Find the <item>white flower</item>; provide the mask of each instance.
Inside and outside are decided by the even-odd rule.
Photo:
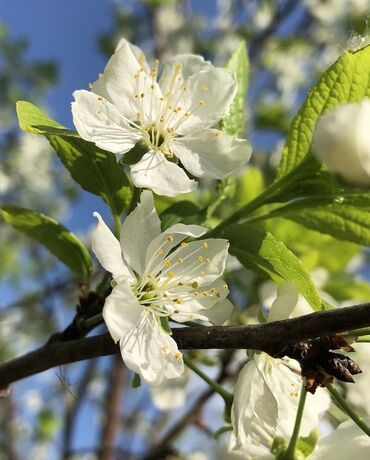
[[[189,376],[185,367],[185,372],[179,378],[168,380],[163,381],[160,385],[152,386],[150,388],[150,392],[155,406],[162,410],[170,410],[181,406],[185,404],[187,391],[186,390],[189,378]]]
[[[107,299],[103,311],[103,316],[112,338],[119,343],[123,359],[128,367],[141,375],[143,380],[152,385],[160,385],[164,380],[180,377],[184,371],[182,355],[178,350],[176,343],[164,329],[168,318],[180,322],[196,319],[223,323],[231,313],[232,305],[226,298],[229,290],[221,277],[225,267],[228,248],[228,241],[221,239],[209,239],[187,243],[182,241],[188,237],[199,237],[205,233],[206,228],[194,225],[177,224],[161,233],[159,218],[155,210],[152,192],[145,191],[141,195],[141,202],[122,224],[120,242],[115,237],[98,214],[94,213],[99,221],[92,238],[92,245],[94,252],[105,269],[112,273],[116,285]]]
[[[370,100],[365,98],[362,102],[342,105],[326,113],[319,118],[314,132],[313,141],[314,151],[321,161],[323,161],[331,172],[340,174],[347,181],[356,185],[370,185]]]
[[[210,179],[221,179],[237,171],[251,156],[251,147],[247,141],[230,136],[212,127],[228,113],[237,90],[237,85],[234,75],[225,69],[214,67],[200,56],[188,54],[179,55],[167,61],[158,83],[158,60],[150,69],[141,50],[122,39],[120,45],[109,61],[102,76],[92,86],[92,91],[79,90],[74,92],[75,101],[71,104],[74,123],[82,139],[94,142],[98,147],[114,153],[119,159],[140,141],[145,143],[148,150],[137,163],[130,166],[133,182],[138,187],[151,189],[156,193],[169,196],[194,191],[198,184],[189,178],[182,167],[196,177]]]
[[[234,400],[232,411],[232,419],[234,436],[231,446],[231,452],[244,454],[246,459],[259,458],[275,458],[270,452],[273,440],[276,436],[281,436],[288,441],[292,433],[298,406],[299,396],[302,382],[296,362],[287,358],[282,359],[275,359],[264,353],[257,355],[244,366],[235,385]],[[306,436],[316,427],[321,416],[328,408],[330,403],[330,397],[322,388],[314,395],[308,393],[299,436]]]
[[[351,419],[349,421],[342,423],[333,431],[320,439],[313,453],[309,456],[309,460],[325,460],[329,459],[342,460],[347,460],[352,458],[358,460],[369,460],[370,444],[370,437],[360,430],[360,429]],[[365,421],[369,423],[370,419]]]

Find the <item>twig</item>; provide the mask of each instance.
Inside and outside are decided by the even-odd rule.
[[[222,326],[173,329],[173,336],[180,349],[254,349],[276,354],[287,345],[314,338],[370,326],[370,302],[350,307],[318,312],[296,318],[257,325],[241,326]],[[15,381],[59,365],[117,353],[118,347],[107,333],[101,335],[64,342],[52,341],[34,351],[0,365],[0,388],[4,388]]]

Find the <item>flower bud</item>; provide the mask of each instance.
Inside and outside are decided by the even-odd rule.
[[[338,107],[326,113],[320,117],[316,125],[313,137],[313,148],[316,155],[328,168],[330,172],[339,174],[344,179],[351,184],[365,186],[370,184],[370,99],[365,99],[359,103],[346,104]]]

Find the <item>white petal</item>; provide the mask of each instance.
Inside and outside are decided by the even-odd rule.
[[[241,447],[249,439],[255,435],[260,436],[259,430],[263,431],[273,438],[275,436],[278,417],[278,408],[276,399],[267,385],[259,369],[260,354],[244,366],[240,373],[234,389],[234,400],[231,415],[236,442],[236,446]],[[262,437],[261,442],[267,448],[271,447],[268,442],[268,438]]]
[[[273,302],[269,311],[268,316],[268,321],[274,321],[281,320],[289,318],[292,312],[296,306],[298,301],[299,290],[296,284],[292,282],[286,282],[282,285],[277,286],[277,296]]]
[[[213,323],[212,318],[217,322],[223,320],[222,323],[228,319],[231,312],[230,307],[231,303],[223,303],[229,292],[223,279],[219,278],[214,282],[208,285],[196,288],[189,285],[174,286],[170,283],[167,293],[169,298],[180,300],[174,304],[176,312],[171,315],[171,319],[179,322],[183,322],[195,320],[200,320]],[[215,307],[220,303],[220,309]],[[166,306],[170,307],[171,303]]]
[[[311,460],[329,460],[327,459],[344,460],[352,459],[361,460],[369,460],[370,444],[370,437],[363,433],[357,425],[351,420],[349,420],[340,424],[333,432],[319,439],[319,441],[314,451],[309,458]],[[370,418],[365,421],[369,424]]]
[[[369,129],[370,107],[370,99],[365,99],[359,103],[344,104],[333,109],[325,113],[319,118],[314,131],[313,140],[314,151],[321,161],[323,161],[331,172],[338,173],[347,181],[358,185],[370,185],[370,133]]]
[[[169,379],[164,381],[159,385],[154,386],[150,386],[150,392],[154,403],[159,409],[164,410],[170,410],[181,406],[185,403],[187,394],[186,389],[188,382],[188,376],[187,372],[183,372],[185,373],[179,378]]]
[[[144,311],[142,315],[141,319],[136,328],[132,330],[120,341],[120,345],[122,357],[128,368],[140,374],[141,378],[147,383],[151,385],[160,385],[164,380],[180,377],[184,371],[184,367],[182,355],[178,350],[176,342],[170,336],[164,332],[158,324],[155,316],[151,313]]]
[[[216,303],[213,307],[206,311],[202,312],[204,317],[207,318],[210,323],[214,325],[219,326],[227,324],[230,319],[232,312],[234,308],[233,304],[227,299],[224,299],[223,301]]]
[[[150,68],[145,58],[145,56],[141,48],[131,43],[126,39],[125,38],[121,38],[117,44],[116,47],[115,51],[117,51],[121,46],[125,45],[129,46],[130,49],[133,54],[139,63],[144,69],[144,70],[148,75],[150,72]]]
[[[188,89],[181,97],[178,105],[182,107],[183,111],[188,111],[191,115],[184,119],[177,131],[180,134],[185,135],[192,131],[197,131],[214,126],[218,121],[229,113],[230,106],[233,100],[237,90],[237,83],[234,75],[227,70],[222,68],[214,68],[207,70],[203,70],[196,74],[189,77],[185,82]]]
[[[168,161],[162,153],[151,151],[144,155],[141,161],[131,167],[131,173],[134,184],[140,188],[149,188],[159,195],[174,196],[181,193],[188,193],[197,189],[197,182],[190,179],[181,168],[174,163]]]
[[[204,240],[191,242],[188,244],[183,244],[171,254],[171,265],[161,272],[161,276],[162,280],[169,276],[171,277],[173,282],[194,283],[201,287],[207,286],[217,280],[224,272],[229,244],[227,240],[221,239],[206,239]]]
[[[116,154],[122,154],[133,148],[135,144],[141,137],[140,132],[132,127],[125,121],[117,110],[111,103],[88,91],[84,90],[74,91],[75,102],[72,103],[72,111],[74,124],[81,137],[85,140],[93,142],[99,147]]]
[[[179,158],[185,168],[194,176],[209,179],[219,179],[224,178],[238,171],[249,161],[252,151],[252,149],[248,141],[236,138],[220,131],[211,129],[193,135],[175,139],[173,149],[175,156]]]
[[[96,211],[93,215],[98,219],[98,223],[92,234],[92,249],[103,267],[112,274],[113,278],[117,281],[123,278],[130,282],[135,278],[123,259],[122,256],[120,243],[105,223],[101,216]]]
[[[195,225],[188,225],[180,223],[171,226],[149,244],[146,255],[145,266],[145,273],[155,276],[163,267],[163,261],[167,256],[170,251],[188,237],[192,237],[197,238],[203,235],[207,231],[206,227]]]
[[[153,106],[153,114],[156,115],[159,102],[159,97],[161,97],[161,92],[157,83],[153,82],[144,70],[140,63],[134,54],[131,47],[127,42],[121,45],[109,60],[102,76],[94,84],[92,88],[93,92],[104,97],[118,108],[119,112],[127,118],[133,121],[137,118],[137,113],[140,112],[147,117],[150,111],[150,107]],[[155,97],[151,98],[151,91]],[[153,84],[153,89],[150,88]]]
[[[133,270],[140,275],[144,272],[145,266],[145,259],[147,248],[150,242],[158,236],[161,230],[160,225],[160,220],[156,212],[154,205],[154,201],[152,193],[148,191],[142,191],[140,198],[140,202],[137,206],[127,217],[121,227],[121,235],[120,240],[123,254],[126,261]]]
[[[111,294],[107,298],[103,310],[103,317],[109,331],[114,341],[117,342],[127,335],[130,331],[136,327],[141,318],[143,308],[139,303],[131,288],[125,280],[123,280],[114,287]]]
[[[282,360],[272,358],[265,354],[260,354],[257,365],[266,383],[276,400],[278,407],[278,416],[277,431],[278,435],[289,438],[293,430],[298,405],[302,382],[302,378],[286,366],[288,364],[295,369],[297,365],[296,362],[285,358]],[[301,435],[306,436],[317,426],[320,418],[330,405],[330,399],[326,391],[319,391],[314,395],[307,395],[305,409],[301,425]]]
[[[207,70],[213,68],[212,64],[208,61],[205,61],[203,57],[198,55],[188,54],[181,54],[173,57],[167,60],[162,72],[160,80],[160,85],[164,94],[175,71],[177,65],[181,64],[181,75],[183,80],[185,80],[192,75],[196,74],[203,70]]]

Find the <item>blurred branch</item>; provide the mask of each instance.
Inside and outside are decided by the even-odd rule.
[[[150,450],[143,460],[160,460],[164,458],[167,453],[172,451],[170,445],[176,438],[188,425],[199,421],[200,413],[204,405],[215,393],[214,389],[208,388],[197,398],[181,418],[171,428],[164,436],[163,438],[150,448]],[[216,379],[216,383],[221,384],[228,376],[228,365],[230,362],[230,352],[224,357],[218,377]]]
[[[100,453],[99,460],[114,460],[115,456],[115,443],[120,430],[120,412],[122,392],[125,373],[125,367],[120,355],[115,355],[110,371],[109,385],[106,397],[105,423],[102,432]]]
[[[16,430],[16,411],[15,404],[13,398],[10,393],[9,395],[3,403],[4,407],[5,443],[6,458],[9,460],[19,460],[19,458],[16,445],[17,445]]]
[[[254,349],[277,355],[287,345],[318,337],[370,326],[370,302],[354,306],[318,312],[296,318],[256,325],[239,326],[191,327],[173,329],[173,337],[180,349]],[[96,336],[63,342],[55,340],[48,343],[34,351],[0,365],[0,388],[4,388],[11,383],[26,377],[46,370],[56,366],[69,363],[117,353],[120,349],[113,341],[108,333]]]
[[[67,460],[71,455],[71,447],[72,438],[75,427],[75,421],[79,410],[84,400],[85,396],[87,396],[87,389],[96,368],[97,362],[97,358],[89,362],[86,366],[81,377],[76,391],[75,398],[67,400],[65,417],[64,419],[63,448],[62,459]]]

